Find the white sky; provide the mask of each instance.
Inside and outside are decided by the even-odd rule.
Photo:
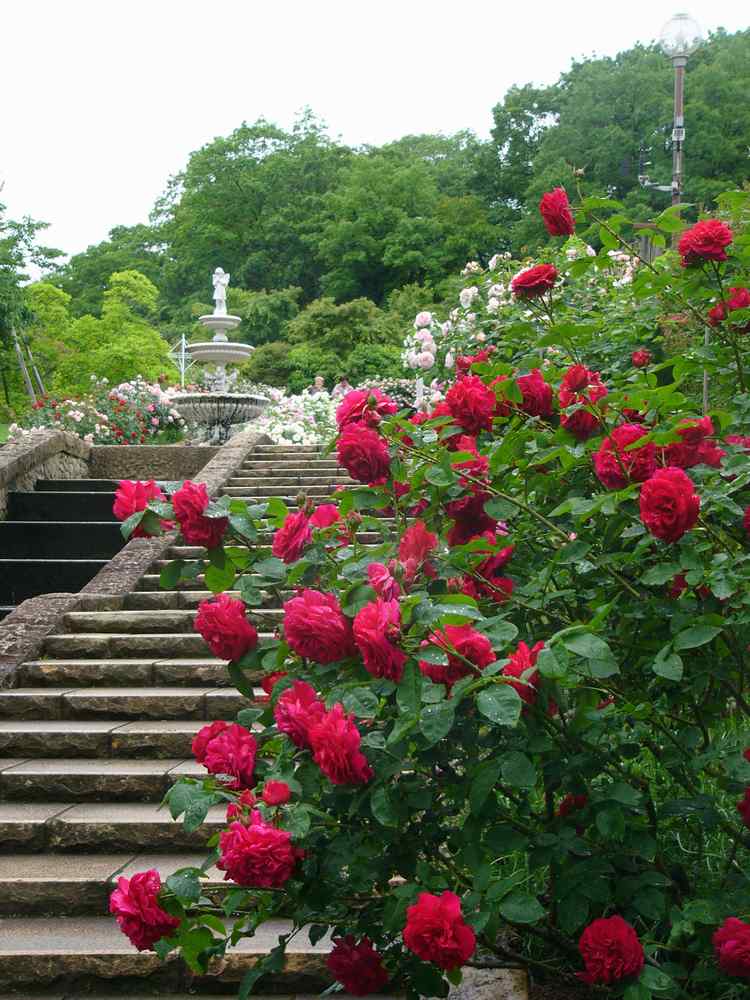
[[[491,109],[513,83],[552,83],[576,56],[609,55],[657,36],[663,23],[681,6],[680,0],[531,0],[368,0],[59,0],[0,0],[0,182],[5,184],[0,196],[13,218],[25,214],[52,223],[43,240],[72,254],[105,238],[112,225],[143,222],[170,175],[182,168],[191,150],[260,116],[288,127],[301,107],[308,104],[344,142],[379,144],[410,133],[451,132],[467,127],[486,137],[491,126]],[[731,32],[750,26],[748,0],[693,0],[689,11],[707,30],[722,26]]]

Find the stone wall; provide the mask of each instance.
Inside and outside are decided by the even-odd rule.
[[[37,480],[45,478],[68,479],[89,478],[89,458],[92,448],[75,435],[52,429],[25,435],[11,441],[0,449],[0,519],[4,518],[7,510],[7,494],[10,489],[33,490]]]
[[[163,445],[159,446],[95,446],[91,447],[90,478],[109,479],[129,479],[175,481],[194,478],[219,451],[219,447],[188,445]]]

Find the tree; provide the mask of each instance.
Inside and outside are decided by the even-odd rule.
[[[238,330],[238,339],[243,342],[259,345],[283,339],[288,323],[299,314],[299,300],[303,291],[298,285],[286,288],[275,290],[246,291],[242,289],[229,289],[229,310],[242,317],[242,323]]]

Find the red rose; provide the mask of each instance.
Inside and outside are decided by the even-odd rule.
[[[664,447],[661,451],[661,458],[666,465],[687,469],[699,464],[706,464],[713,467],[719,467],[726,453],[710,439],[714,432],[713,422],[709,416],[701,418],[688,418],[682,421],[677,430],[680,440]]]
[[[310,526],[310,520],[304,511],[288,514],[282,527],[275,532],[272,545],[272,554],[287,564],[298,560],[307,544],[312,540],[312,534]]]
[[[254,812],[250,826],[236,821],[220,834],[219,846],[220,854],[217,867],[226,872],[224,880],[230,880],[238,885],[255,888],[281,888],[292,875],[298,854],[292,845],[290,833],[263,822],[259,812]]]
[[[433,664],[423,660],[418,661],[420,670],[434,682],[444,684],[449,688],[463,677],[475,674],[497,659],[489,639],[470,625],[453,626],[448,625],[442,630],[437,630],[430,636],[429,644],[446,651],[448,661],[446,665]],[[474,671],[466,660],[478,668]],[[422,645],[428,645],[426,641]]]
[[[693,483],[683,470],[675,467],[657,469],[652,477],[642,485],[640,497],[640,517],[647,529],[657,538],[670,543],[678,540],[696,524],[700,508],[700,497],[695,494]]]
[[[209,773],[217,775],[226,775],[234,778],[226,786],[233,790],[240,790],[255,784],[254,769],[257,750],[257,742],[250,732],[241,725],[231,724],[207,743],[203,763]]]
[[[621,917],[616,915],[611,917],[596,919],[585,929],[579,941],[579,947],[586,969],[585,973],[579,973],[579,978],[590,985],[601,984],[610,985],[625,978],[638,975],[644,966],[645,959],[643,949],[634,928]]]
[[[180,920],[165,912],[158,904],[158,896],[161,889],[161,881],[159,873],[153,868],[147,871],[134,874],[131,878],[121,877],[117,879],[117,888],[110,894],[109,909],[115,916],[121,930],[139,951],[151,950],[155,942],[165,937],[170,937],[180,924]]]
[[[470,434],[476,434],[483,430],[491,430],[496,401],[495,393],[477,375],[468,375],[458,379],[447,392],[445,401],[454,420]]]
[[[465,544],[473,538],[487,531],[493,532],[499,523],[484,512],[485,496],[475,496],[470,498],[469,502],[462,505],[461,510],[455,509],[454,523],[449,532],[447,538],[448,543],[451,547]]]
[[[335,703],[331,709],[309,728],[309,737],[314,760],[333,784],[342,785],[366,784],[373,776],[373,772],[360,749],[361,738],[352,715],[347,715],[340,703]]]
[[[310,748],[309,733],[310,727],[322,718],[326,711],[324,702],[320,699],[311,685],[304,681],[296,680],[292,687],[285,690],[280,696],[274,709],[274,716],[278,730],[286,735],[300,748]]]
[[[438,537],[429,531],[421,520],[417,520],[405,531],[399,544],[398,557],[404,569],[404,578],[407,583],[412,582],[421,568],[423,567],[427,575],[434,575],[434,571],[427,559],[429,555],[438,545]]]
[[[584,809],[588,802],[588,797],[584,794],[575,795],[568,793],[561,801],[558,807],[557,817],[564,818],[573,813]]]
[[[743,518],[743,527],[746,533],[750,534],[750,505],[745,510]]]
[[[519,298],[529,299],[539,297],[549,290],[553,288],[558,276],[557,269],[551,264],[540,264],[519,273],[511,282],[511,291]]]
[[[540,370],[536,368],[526,375],[517,378],[517,384],[523,396],[523,401],[518,407],[530,416],[547,417],[552,414],[552,388],[544,379]]]
[[[486,348],[479,350],[475,355],[461,355],[456,358],[455,366],[457,375],[464,375],[468,374],[475,363],[484,363],[488,361],[496,349],[493,344]]]
[[[385,601],[391,601],[395,600],[400,596],[401,590],[399,583],[391,574],[387,567],[380,563],[372,563],[367,566],[368,581],[375,591],[377,595]]]
[[[277,671],[265,676],[261,680],[261,686],[266,698],[270,698],[276,683],[288,674],[286,671]]]
[[[444,891],[440,896],[421,892],[416,903],[408,907],[406,925],[403,931],[403,939],[405,946],[422,960],[432,962],[446,972],[461,967],[475,951],[476,941],[474,930],[463,920],[460,897],[449,891]]]
[[[480,488],[479,484],[471,482],[464,477],[470,476],[474,479],[485,479],[489,469],[489,461],[487,457],[478,453],[476,439],[470,435],[456,435],[450,439],[452,443],[450,450],[457,452],[465,452],[470,454],[471,458],[460,460],[451,459],[452,467],[463,472],[460,482],[462,486],[470,488],[476,493]]]
[[[390,459],[387,442],[374,430],[362,423],[348,424],[339,436],[337,443],[338,464],[347,469],[352,478],[360,482],[368,484],[383,481],[390,473]]]
[[[750,828],[750,786],[748,786],[745,791],[743,799],[738,802],[737,806],[737,810],[740,814],[743,822],[746,827]]]
[[[726,225],[718,220],[712,219],[699,222],[691,228],[683,233],[678,244],[678,249],[682,259],[682,267],[700,263],[707,260],[720,262],[728,259],[725,249],[733,240],[732,230]]]
[[[121,480],[118,485],[113,506],[113,514],[120,521],[125,521],[134,514],[147,508],[149,500],[167,501],[165,496],[154,480],[145,482],[137,481]],[[133,531],[131,537],[152,537],[150,533],[140,523]],[[169,530],[174,526],[171,521],[161,520],[160,525],[165,530]]]
[[[513,591],[513,585],[512,581],[503,576],[502,572],[512,557],[514,550],[514,545],[507,545],[495,552],[497,546],[502,544],[505,539],[504,535],[489,531],[485,531],[481,537],[488,542],[486,550],[490,553],[483,561],[476,566],[474,572],[481,580],[473,576],[467,578],[466,583],[470,584],[469,591],[477,591],[469,596],[486,596],[499,603],[504,603]],[[465,594],[467,589],[463,587]]]
[[[608,389],[602,384],[600,373],[591,371],[582,365],[573,365],[566,373],[561,384],[558,395],[560,406],[566,408],[574,405],[581,406],[594,406],[597,402],[608,394]],[[586,409],[578,409],[573,414],[561,414],[561,425],[580,440],[586,440],[599,427],[599,418]]]
[[[336,596],[305,588],[284,604],[284,635],[291,649],[299,655],[321,664],[327,664],[352,656],[355,650],[350,621],[342,612]]]
[[[238,660],[258,644],[258,634],[255,628],[245,615],[245,606],[242,601],[231,597],[226,593],[220,593],[213,599],[200,601],[194,625],[195,630],[200,633],[214,655],[221,659],[232,661]]]
[[[722,971],[728,975],[746,979],[750,979],[750,924],[730,916],[714,934],[712,940],[717,960]]]
[[[400,682],[407,656],[395,643],[399,639],[401,622],[399,605],[396,600],[387,601],[379,599],[363,607],[357,614],[353,623],[353,632],[355,641],[362,656],[365,667],[372,676]]]
[[[205,484],[196,484],[187,480],[180,489],[172,495],[172,505],[185,542],[189,545],[203,546],[209,549],[216,548],[220,543],[229,523],[227,517],[209,518],[204,513],[210,502]]]
[[[496,576],[490,585],[471,577],[463,577],[460,581],[460,588],[461,592],[477,600],[487,596],[499,604],[506,603],[512,595],[514,588],[513,580],[503,576]]]
[[[640,368],[648,366],[651,362],[652,358],[651,352],[646,349],[642,348],[635,351],[631,354],[631,361],[634,367]]]
[[[544,223],[551,236],[571,236],[575,230],[575,223],[570,208],[568,197],[564,188],[558,187],[543,195],[539,204],[539,209]]]
[[[345,395],[336,411],[336,420],[339,431],[350,424],[362,422],[370,426],[376,426],[380,421],[381,417],[395,414],[399,408],[396,402],[376,388],[364,390],[352,390]]]
[[[309,520],[310,526],[321,529],[328,527],[340,520],[340,516],[337,506],[333,504],[322,504],[317,506]]]
[[[289,802],[291,798],[291,790],[286,782],[278,780],[270,780],[265,782],[262,794],[262,798],[264,803],[269,806],[277,806],[285,804]]]
[[[534,669],[539,653],[544,647],[544,641],[539,641],[530,649],[525,642],[521,641],[515,651],[510,655],[508,663],[503,667],[502,675],[519,679],[509,683],[514,688],[525,703],[531,705],[536,701],[538,690],[539,672]]]
[[[236,820],[247,823],[245,824],[250,826],[250,820],[249,812],[256,803],[255,795],[249,789],[245,789],[240,794],[236,802],[230,802],[227,807],[226,814],[226,822],[230,823]]]
[[[353,935],[348,935],[343,938],[334,939],[332,950],[327,960],[327,967],[336,980],[341,984],[346,992],[355,996],[363,996],[379,992],[389,982],[389,976],[382,964],[381,958],[375,950],[369,938],[365,937],[357,944]]]
[[[725,302],[720,300],[708,313],[709,321],[710,325],[715,326],[726,319],[729,313],[733,311],[750,308],[750,290],[744,287],[732,287],[730,290],[730,298]],[[750,332],[750,323],[740,328],[741,332]]]
[[[643,482],[649,478],[656,469],[657,463],[655,446],[649,443],[632,450],[627,450],[629,445],[647,435],[647,431],[639,424],[623,424],[614,429],[610,435],[604,439],[598,451],[592,456],[595,473],[604,486],[610,489],[621,489],[633,482]]]
[[[196,761],[201,764],[205,764],[205,757],[207,748],[209,743],[229,727],[230,723],[225,721],[217,720],[201,728],[192,741],[191,748]]]

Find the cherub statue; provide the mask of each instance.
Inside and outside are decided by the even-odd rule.
[[[214,272],[212,278],[214,290],[213,298],[215,303],[214,315],[223,316],[227,315],[226,293],[230,278],[230,274],[225,272],[221,267],[217,267]]]

